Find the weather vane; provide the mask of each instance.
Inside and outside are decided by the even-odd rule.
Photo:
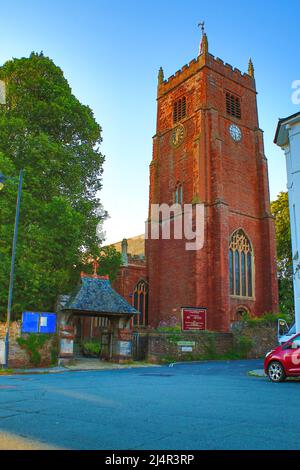
[[[204,35],[205,29],[205,22],[203,21],[204,22],[200,22],[198,25],[198,27],[201,27],[202,33],[202,35]]]

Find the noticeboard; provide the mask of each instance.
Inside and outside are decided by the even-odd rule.
[[[61,340],[60,338],[60,357],[68,356],[72,356],[73,355],[74,343],[73,339],[62,338]]]
[[[56,313],[50,313],[42,312],[44,313],[36,312],[22,312],[22,333],[37,333],[52,334],[56,333]]]
[[[207,313],[207,308],[196,308],[190,307],[192,308],[182,308],[182,331],[206,331]]]
[[[39,329],[40,333],[51,334],[57,333],[56,332],[56,314],[50,313],[41,313],[40,316],[40,320]]]
[[[132,342],[130,341],[119,341],[119,355],[122,356],[131,356],[132,352]]]
[[[39,314],[32,312],[23,312],[22,315],[22,332],[25,333],[38,333],[39,331]]]

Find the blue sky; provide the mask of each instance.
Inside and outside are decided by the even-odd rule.
[[[292,82],[300,79],[299,19],[300,15],[300,3],[296,1],[220,0],[211,1],[195,0],[15,0],[8,1],[0,0],[0,64],[13,57],[28,56],[31,51],[42,51],[53,59],[63,70],[76,96],[94,110],[96,118],[103,128],[103,152],[106,156],[102,195],[102,202],[112,218],[106,223],[107,241],[111,242],[143,232],[147,214],[149,181],[148,168],[152,153],[152,137],[155,132],[157,71],[162,64],[167,77],[197,56],[200,34],[197,23],[205,19],[210,52],[243,71],[247,71],[248,58],[253,57],[257,84],[260,125],[265,132],[265,149],[269,164],[271,199],[287,187],[284,154],[273,143],[278,118],[300,111],[300,105],[292,104]]]

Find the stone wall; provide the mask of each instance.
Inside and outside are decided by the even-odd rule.
[[[174,362],[198,360],[225,355],[231,351],[233,347],[233,335],[229,333],[210,333],[206,332],[194,333],[170,333],[153,332],[149,333],[141,333],[142,337],[147,336],[148,340],[146,358],[150,362],[154,363],[167,362]],[[177,343],[186,342],[188,348],[192,348],[192,350],[183,351],[182,346]],[[195,344],[191,346],[188,345],[189,342]]]
[[[195,361],[199,360],[220,359],[224,357],[231,359],[246,358],[250,359],[263,358],[267,352],[273,349],[278,345],[276,325],[272,326],[261,325],[251,326],[244,323],[238,323],[234,325],[231,333],[216,333],[210,332],[188,333],[172,333],[152,331],[144,332],[140,330],[139,335],[138,347],[134,347],[134,355],[136,360],[146,360],[153,363]],[[183,351],[181,346],[177,343],[193,342],[192,351]]]
[[[247,355],[248,359],[260,358],[264,357],[266,353],[278,346],[277,331],[277,325],[262,325],[252,326],[245,323],[236,323],[232,329],[234,340],[235,346],[240,340],[245,338],[249,340],[249,344],[253,343],[249,348]]]
[[[30,361],[29,355],[26,350],[20,347],[17,341],[17,338],[21,337],[25,338],[29,335],[21,333],[21,322],[12,322],[10,327],[9,350],[9,355],[8,368],[26,368],[28,367],[33,368],[35,367]],[[41,355],[41,361],[38,367],[47,367],[52,365],[52,361],[53,351],[56,346],[57,339],[56,335],[49,335],[49,339],[38,353]],[[0,322],[0,341],[5,339],[6,324],[4,322]]]

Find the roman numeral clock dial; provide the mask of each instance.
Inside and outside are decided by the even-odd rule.
[[[173,130],[171,134],[171,142],[172,146],[176,148],[180,146],[183,143],[185,135],[185,130],[184,126],[180,124],[179,126],[178,126],[174,129]]]
[[[235,142],[240,142],[242,138],[242,132],[240,128],[236,125],[235,124],[231,124],[229,128],[229,131],[232,138]]]

